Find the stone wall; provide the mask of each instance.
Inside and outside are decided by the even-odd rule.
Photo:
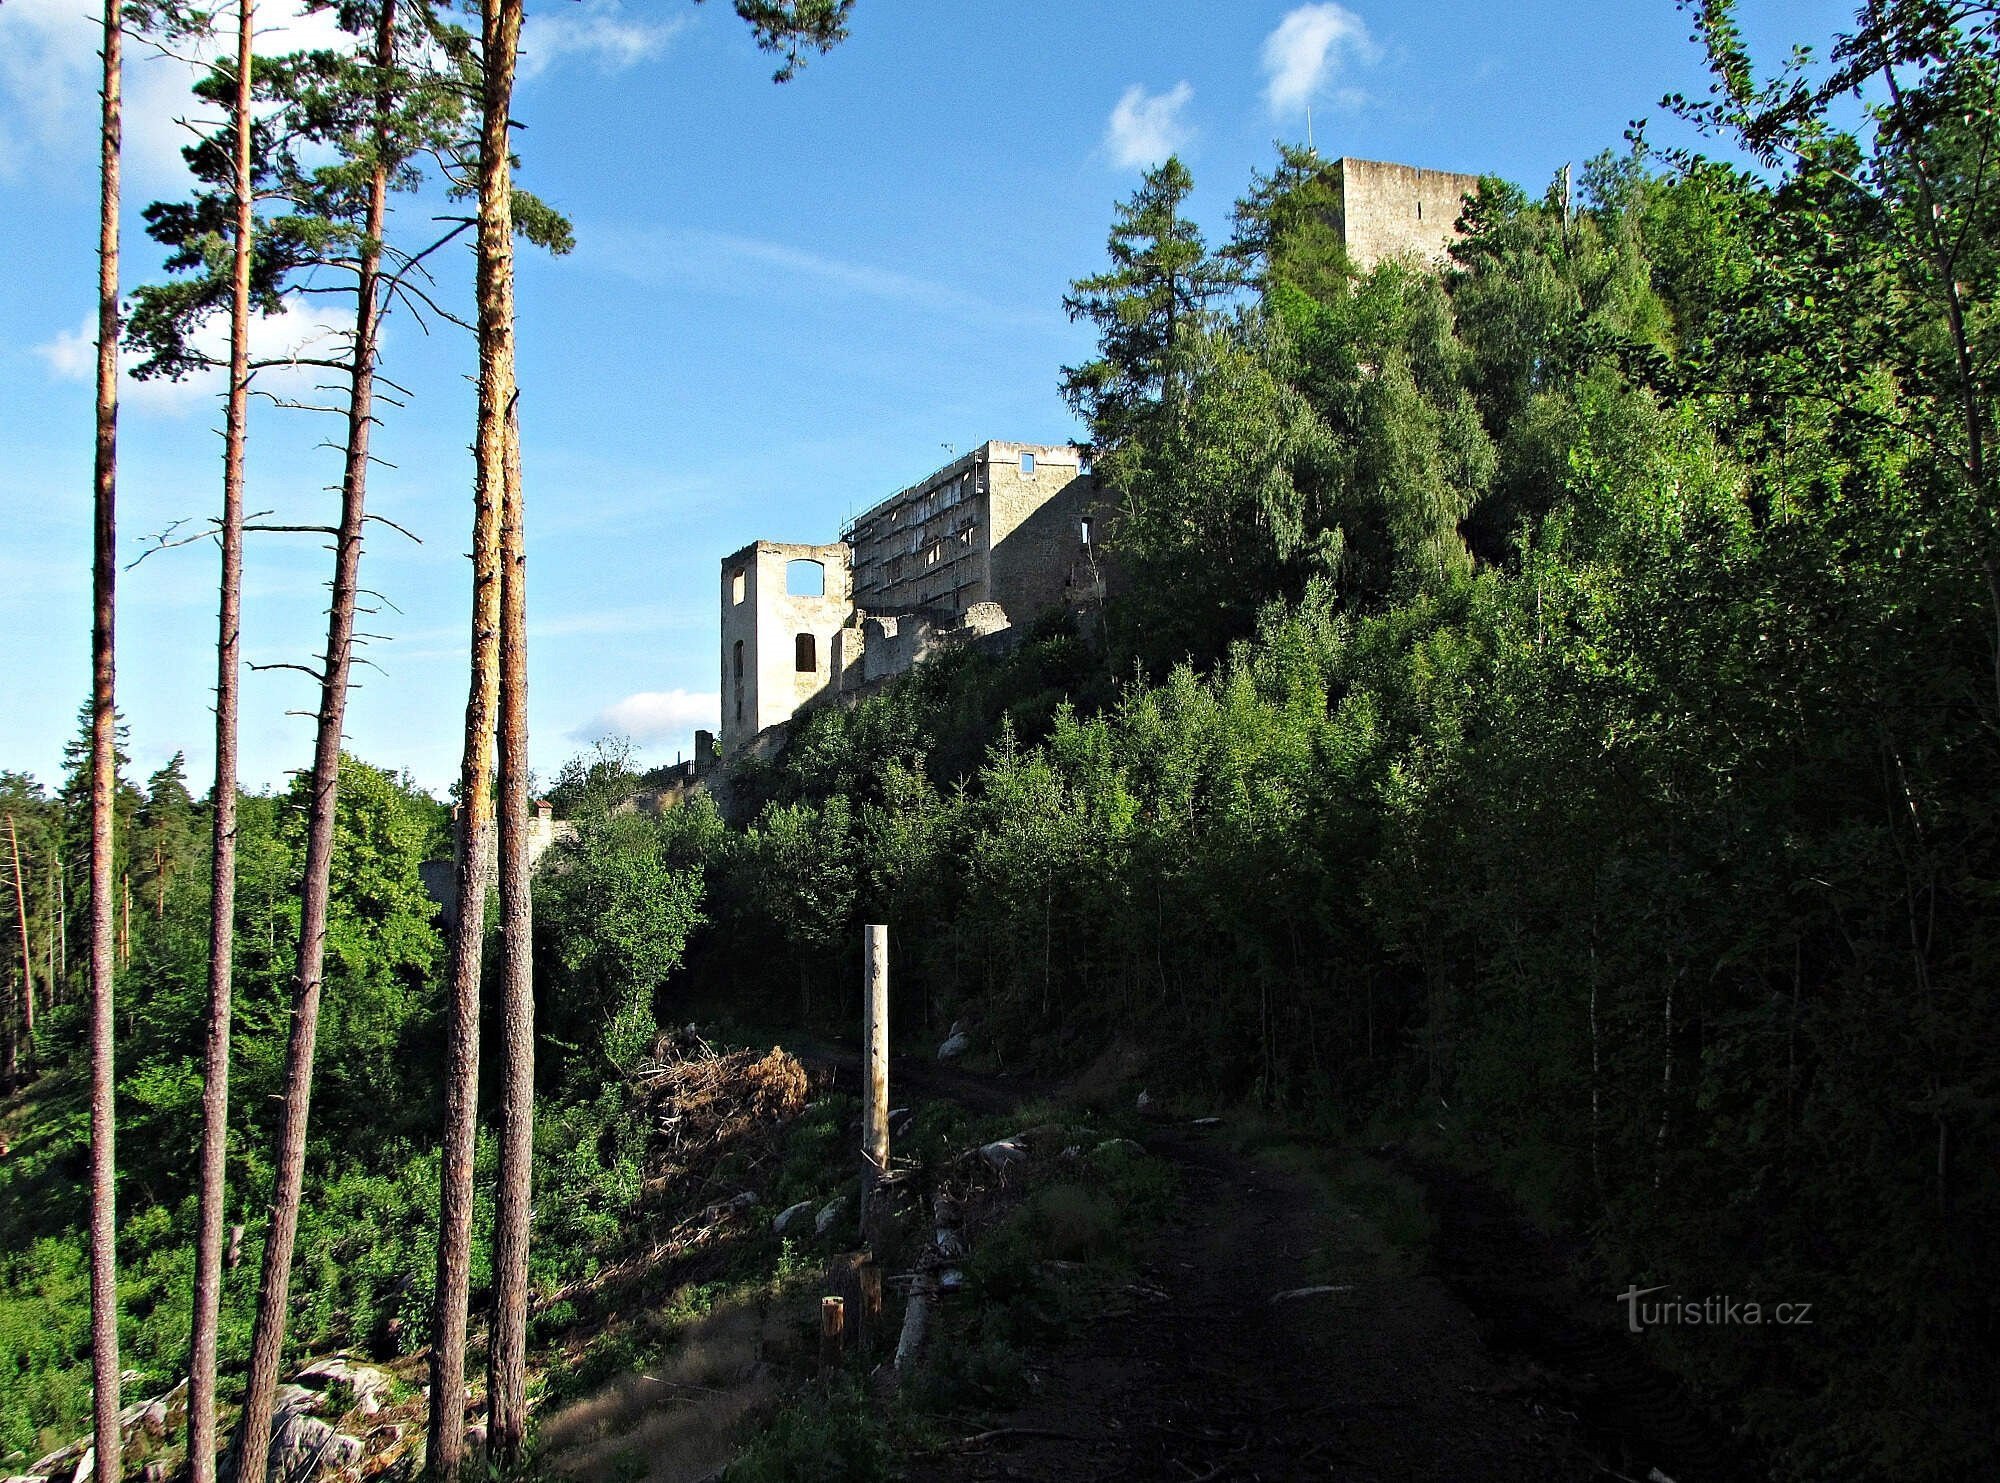
[[[578,828],[570,821],[554,819],[548,805],[542,802],[528,821],[528,852],[530,871],[536,869],[545,855],[555,844],[575,836]],[[420,878],[428,894],[439,905],[444,923],[448,926],[456,921],[456,860],[423,861],[419,867]],[[487,830],[485,885],[490,892],[498,889],[499,867],[497,830],[490,824]]]
[[[1355,266],[1365,269],[1388,257],[1410,255],[1426,263],[1442,258],[1457,233],[1455,224],[1462,211],[1462,198],[1476,189],[1479,176],[1343,157],[1338,163],[1342,184],[1344,241]]]
[[[942,648],[981,641],[1052,608],[1089,605],[1103,598],[1103,573],[1092,550],[1096,488],[1078,446],[988,442],[868,510],[850,525],[842,542],[814,545],[758,541],[724,559],[720,572],[720,737],[725,760],[752,754],[767,736],[803,707],[868,692]],[[809,562],[824,573],[823,589],[812,597],[788,592],[787,569]],[[688,787],[711,771],[697,760]]]
[[[1084,553],[1084,518],[1093,514],[1096,498],[1095,480],[1085,471],[1081,450],[1073,446],[1050,447],[989,442],[988,547],[987,595],[1015,622],[1027,622],[1046,610],[1073,604],[1081,595],[1081,569]]]

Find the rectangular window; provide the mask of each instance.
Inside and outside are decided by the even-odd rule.
[[[1022,452],[1019,459],[1019,471],[1023,474],[1033,474],[1035,470],[1035,455],[1030,452]]]
[[[744,571],[740,570],[732,574],[731,581],[732,604],[740,604],[745,600],[746,592],[746,575]]]
[[[815,673],[817,668],[816,655],[816,638],[811,632],[797,634],[795,641],[795,670],[800,673]]]

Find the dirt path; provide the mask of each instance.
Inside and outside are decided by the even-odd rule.
[[[1554,1480],[1600,1476],[1576,1451],[1566,1420],[1533,1402],[1512,1374],[1482,1347],[1470,1317],[1433,1278],[1389,1271],[1359,1230],[1328,1220],[1303,1180],[1239,1156],[1211,1137],[1177,1130],[1159,1132],[1149,1146],[1178,1167],[1184,1191],[1178,1218],[1148,1244],[1131,1300],[1046,1357],[1037,1398],[994,1423],[994,1436],[924,1460],[921,1477],[954,1480],[1233,1479]],[[1343,1290],[1277,1298],[1296,1289],[1327,1285]]]

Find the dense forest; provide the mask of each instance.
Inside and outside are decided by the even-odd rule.
[[[1197,1105],[1250,1105],[1340,1139],[1411,1142],[1495,1182],[1549,1228],[1575,1235],[1607,1303],[1626,1284],[1813,1304],[1814,1328],[1663,1329],[1664,1357],[1775,1477],[1941,1479],[1977,1476],[1993,1459],[2000,1314],[1982,1268],[1999,1218],[2000,536],[1994,480],[2000,223],[1993,7],[1871,4],[1825,57],[1757,73],[1723,4],[1694,8],[1716,88],[1667,103],[1715,148],[1654,153],[1641,134],[1538,192],[1482,180],[1443,273],[1398,260],[1359,270],[1340,247],[1338,175],[1312,150],[1289,148],[1243,191],[1229,239],[1210,245],[1184,213],[1191,177],[1170,160],[1115,210],[1107,271],[1078,278],[1068,309],[1101,330],[1099,356],[1062,374],[1117,512],[1106,537],[1119,593],[1101,614],[1049,616],[1008,656],[951,655],[852,707],[802,717],[778,759],[737,770],[738,826],[702,797],[660,816],[617,809],[643,778],[618,744],[572,761],[550,792],[577,830],[536,876],[533,953],[539,1043],[533,1283],[582,1271],[640,1178],[623,1106],[637,1058],[690,1005],[772,1025],[849,1027],[864,922],[888,922],[898,959],[895,1020],[919,1041],[962,1021],[995,1064],[1057,1071],[1127,1048]],[[352,758],[341,767],[325,997],[291,1346],[300,1354],[378,1331],[429,1332],[438,1220],[445,951],[415,868],[446,850],[443,807]],[[88,1413],[78,875],[88,751],[80,746],[59,795],[3,778],[19,927],[2,950],[34,1028],[9,1017],[10,1153],[0,1175],[0,1459],[73,1435]],[[203,806],[169,767],[140,789],[120,781],[119,1251],[128,1362],[164,1384],[186,1364],[209,889]],[[267,1202],[303,855],[304,786],[241,803],[229,1205],[251,1267]],[[253,1292],[225,1287],[224,1373],[241,1368]],[[483,1272],[492,1207],[473,1222]]]

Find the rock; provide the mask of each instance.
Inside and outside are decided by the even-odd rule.
[[[1153,1105],[1153,1101],[1148,1091],[1142,1090],[1137,1096],[1135,1104],[1136,1110],[1142,1114],[1148,1113]]]
[[[940,1292],[952,1292],[961,1289],[965,1282],[964,1272],[956,1268],[947,1268],[940,1273],[938,1279],[938,1288]]]
[[[84,1483],[95,1476],[96,1472],[94,1445],[86,1447],[82,1454],[70,1483]]]
[[[1143,1147],[1133,1140],[1121,1137],[1114,1137],[1100,1142],[1093,1151],[1094,1155],[1116,1154],[1128,1157],[1137,1157],[1143,1155],[1144,1151]]]
[[[129,1443],[142,1434],[156,1441],[164,1441],[167,1429],[167,1407],[163,1398],[132,1403],[118,1413],[122,1439]]]
[[[268,1456],[268,1468],[272,1477],[303,1480],[318,1476],[323,1472],[349,1468],[360,1462],[365,1450],[360,1439],[339,1432],[331,1425],[301,1408],[281,1409],[275,1417]]]
[[[743,1191],[727,1200],[707,1208],[704,1212],[705,1218],[714,1219],[749,1208],[756,1203],[757,1197],[754,1191]]]
[[[773,1219],[772,1228],[774,1234],[783,1235],[795,1225],[798,1221],[812,1206],[812,1200],[803,1200],[783,1210]]]
[[[55,1477],[60,1471],[79,1459],[91,1446],[90,1440],[85,1438],[50,1453],[30,1465],[29,1475],[45,1482],[49,1478]]]
[[[939,1045],[936,1055],[938,1060],[951,1060],[963,1055],[972,1047],[968,1033],[960,1026],[955,1024],[949,1037]]]
[[[843,1195],[830,1200],[819,1212],[815,1221],[815,1236],[825,1236],[842,1217],[848,1204],[848,1197]]]
[[[295,1374],[294,1382],[309,1391],[326,1392],[337,1386],[344,1386],[351,1397],[351,1407],[368,1416],[376,1415],[387,1400],[391,1381],[386,1372],[371,1366],[357,1363],[342,1354],[313,1361]]]
[[[1029,1157],[1028,1147],[1022,1138],[1016,1137],[996,1141],[982,1147],[979,1151],[982,1158],[997,1172],[1003,1172],[1013,1164],[1027,1161]]]
[[[1315,1296],[1343,1293],[1353,1290],[1350,1284],[1339,1285],[1315,1285],[1283,1291],[1273,1294],[1269,1300],[1273,1304]]]
[[[1190,1125],[1196,1127],[1210,1127],[1219,1126],[1223,1120],[1219,1117],[1207,1116],[1192,1119]]]

